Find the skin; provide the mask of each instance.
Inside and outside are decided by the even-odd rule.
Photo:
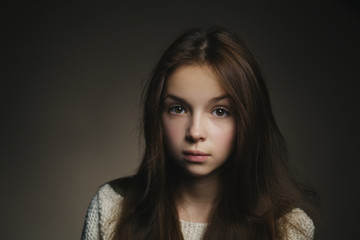
[[[229,97],[221,86],[218,79],[207,66],[183,66],[176,69],[168,79],[167,82],[164,96],[162,122],[164,133],[165,147],[171,159],[176,162],[182,175],[180,185],[181,199],[178,200],[178,210],[180,218],[187,221],[198,222],[206,222],[211,208],[217,193],[218,185],[218,171],[220,166],[223,165],[232,153],[236,129],[235,125],[235,121],[231,113],[231,106]]]

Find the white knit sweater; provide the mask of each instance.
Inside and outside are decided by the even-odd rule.
[[[110,240],[110,235],[114,229],[116,221],[113,217],[118,216],[120,203],[122,201],[123,197],[112,188],[109,184],[104,184],[99,190],[93,198],[89,206],[86,217],[82,236],[82,240]],[[286,229],[286,235],[288,240],[309,240],[313,239],[314,231],[314,226],[312,220],[307,216],[305,212],[298,208],[294,209],[279,220],[280,227]],[[184,240],[201,240],[208,224],[204,223],[187,222],[180,220]],[[285,217],[289,220],[287,225],[280,224]],[[300,233],[299,229],[302,230]]]

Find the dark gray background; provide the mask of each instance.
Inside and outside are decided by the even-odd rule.
[[[1,210],[0,239],[79,239],[88,203],[99,185],[114,178],[132,174],[138,165],[139,153],[137,134],[138,107],[142,84],[163,51],[182,31],[194,26],[205,27],[218,24],[230,27],[247,43],[258,59],[268,84],[275,115],[282,131],[288,141],[293,160],[301,164],[307,181],[318,190],[321,197],[320,220],[316,233],[317,239],[355,239],[359,221],[359,151],[358,147],[359,125],[359,4],[354,1],[317,2],[285,1],[276,3],[253,1],[186,2],[172,1],[165,3],[127,3],[115,1],[111,3],[62,4],[10,3],[2,7],[2,54],[1,107],[2,111],[1,142]]]

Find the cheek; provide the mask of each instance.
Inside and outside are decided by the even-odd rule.
[[[219,128],[215,128],[217,129],[217,131],[213,133],[215,144],[215,145],[221,154],[227,157],[231,152],[233,148],[235,137],[236,131],[235,124],[231,122],[231,123],[223,125]]]
[[[168,149],[169,150],[173,150],[179,147],[185,135],[184,125],[181,121],[177,121],[173,119],[169,119],[165,118],[162,123],[163,127],[164,135],[165,145]]]

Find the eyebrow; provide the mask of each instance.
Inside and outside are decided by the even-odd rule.
[[[164,101],[167,98],[169,98],[176,101],[189,105],[189,103],[184,99],[178,96],[171,94],[166,94],[163,98],[162,100]],[[230,98],[229,95],[225,94],[226,95],[222,95],[218,97],[213,98],[209,100],[209,103],[215,103],[220,101],[224,99],[228,99]]]

